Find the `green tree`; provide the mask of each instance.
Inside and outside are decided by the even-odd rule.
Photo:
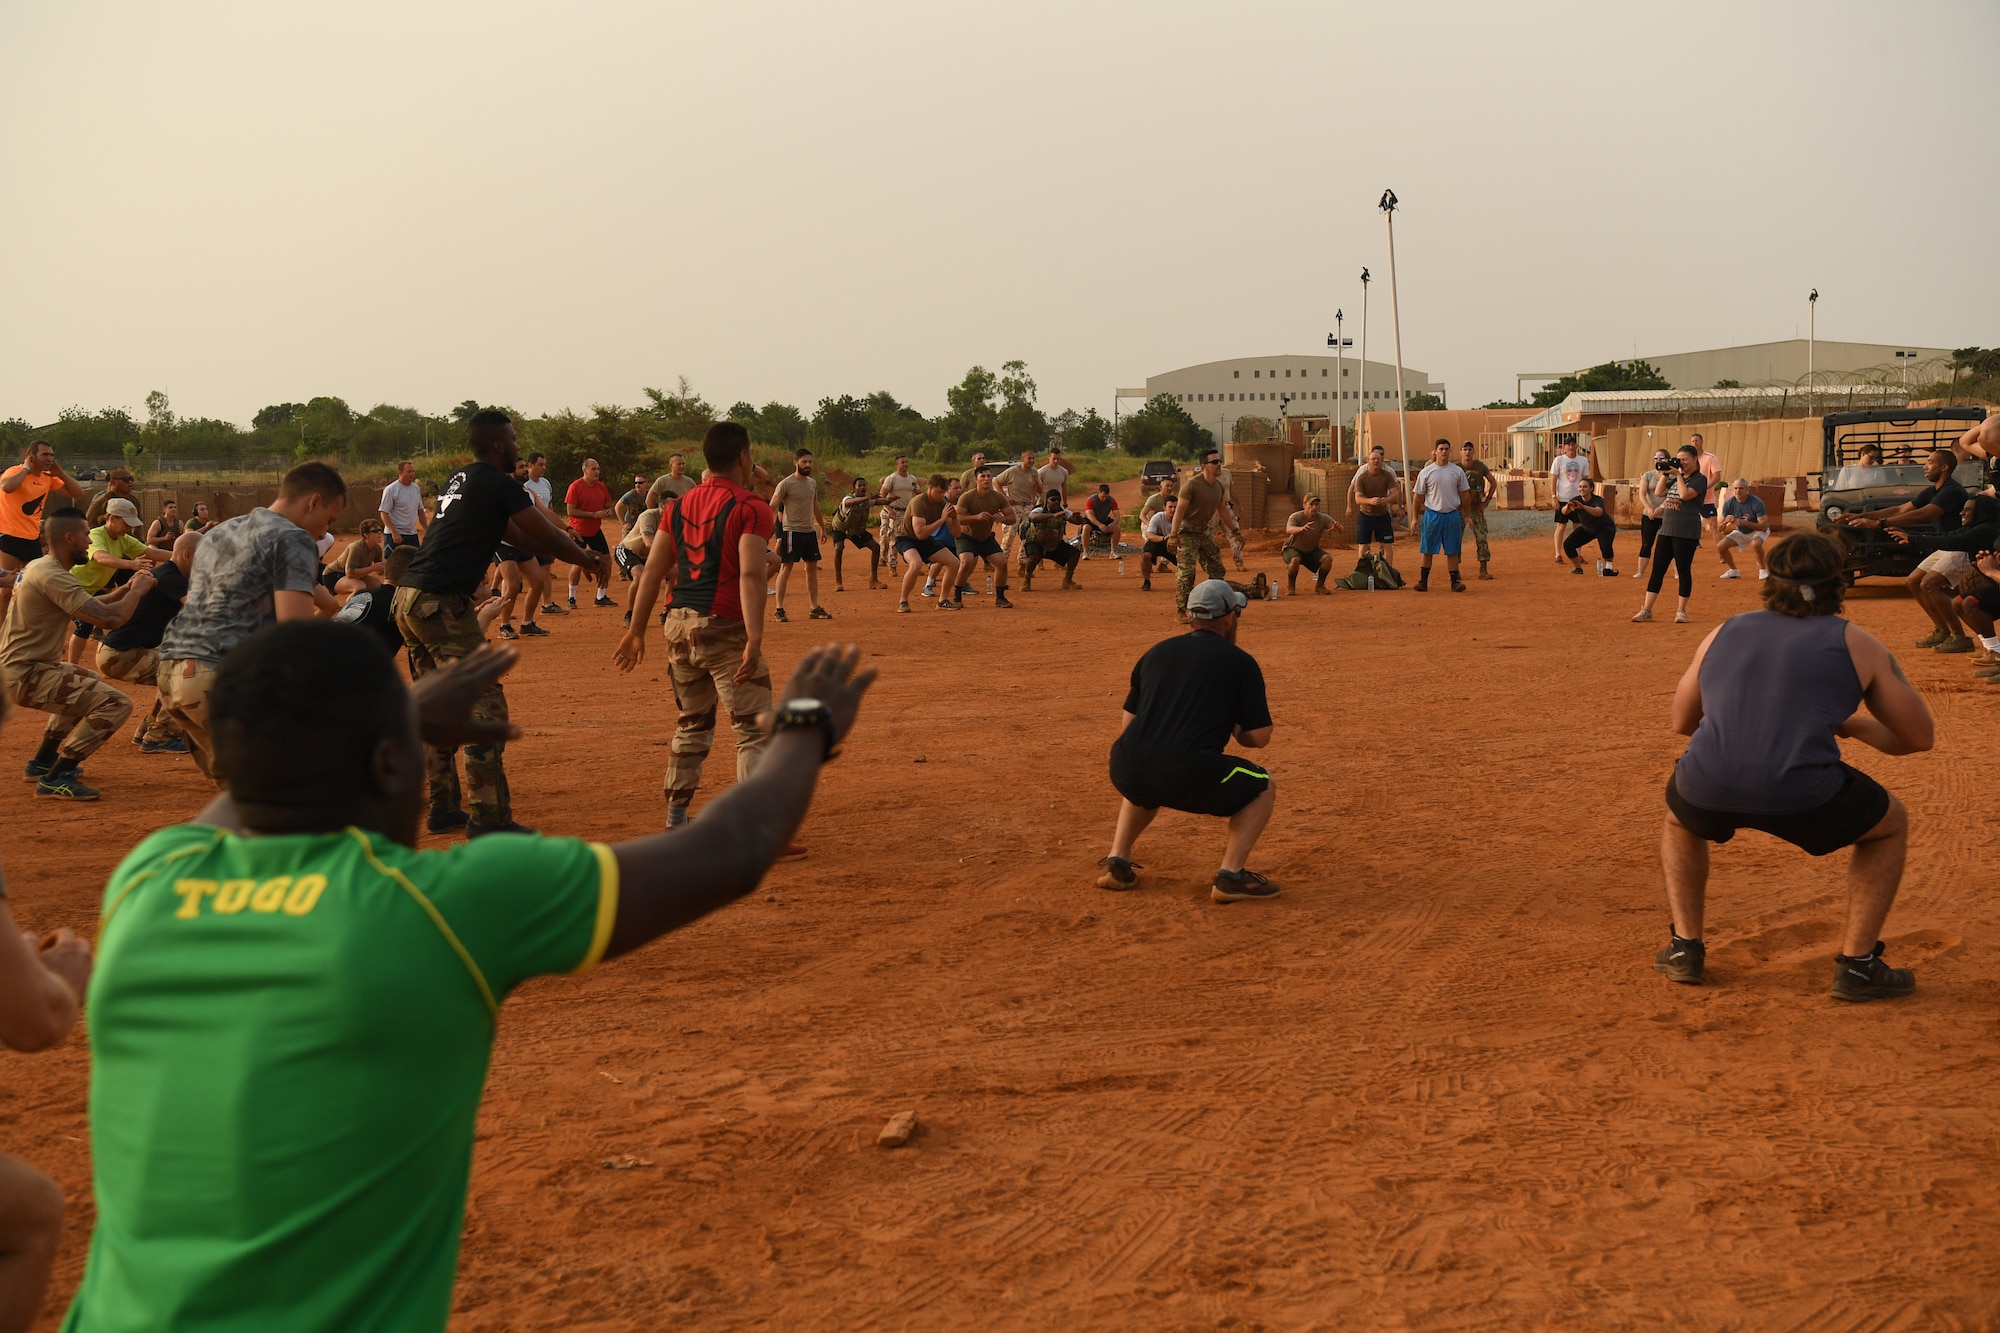
[[[452,421],[461,425],[468,423],[473,415],[482,410],[481,406],[475,399],[468,399],[451,409],[449,414]]]
[[[58,420],[37,433],[36,438],[47,439],[55,449],[58,456],[72,466],[105,465],[124,458],[127,445],[137,447],[141,427],[124,408],[104,408],[93,414],[73,405],[61,413]]]
[[[259,410],[252,419],[252,430],[257,431],[266,431],[291,423],[303,408],[302,404],[287,402],[268,406]]]
[[[1720,390],[1739,389],[1743,387],[1740,381],[1726,378],[1716,381],[1712,388]]]
[[[1503,400],[1493,400],[1482,405],[1482,410],[1526,409],[1531,405],[1525,401]]]
[[[1118,443],[1125,453],[1138,458],[1190,459],[1215,446],[1212,433],[1198,424],[1185,408],[1167,394],[1153,396],[1141,409],[1118,422]]]
[[[1610,361],[1549,383],[1532,395],[1532,406],[1547,407],[1560,403],[1572,393],[1669,389],[1673,387],[1651,363],[1636,359],[1629,362]]]
[[[816,450],[846,456],[857,456],[867,453],[874,439],[874,427],[868,403],[849,395],[842,395],[837,398],[822,398],[810,425],[805,443]]]
[[[649,403],[638,410],[638,414],[656,436],[668,440],[700,441],[716,419],[715,409],[694,390],[687,376],[678,376],[676,389],[670,393],[650,386],[643,389]]]
[[[156,468],[172,453],[178,432],[178,423],[166,392],[155,389],[146,395],[147,422],[140,428],[140,439],[125,451],[128,464],[136,470],[142,466]]]
[[[1000,391],[999,378],[983,367],[975,365],[966,374],[959,384],[946,391],[947,411],[937,424],[940,443],[947,441],[960,445],[968,445],[993,439],[997,420],[995,401]]]
[[[774,401],[766,404],[758,413],[758,432],[753,432],[753,437],[764,443],[777,446],[790,452],[803,444],[809,431],[809,422],[795,406]]]
[[[1067,409],[1049,421],[1052,441],[1068,453],[1103,452],[1111,447],[1111,424],[1092,408],[1081,414],[1072,409]]]
[[[1441,411],[1446,410],[1445,400],[1439,396],[1424,392],[1411,394],[1406,409],[1411,412],[1426,411]]]
[[[0,469],[13,465],[26,450],[29,443],[34,437],[32,427],[23,419],[16,417],[0,421]]]
[[[935,434],[932,424],[917,409],[901,403],[887,390],[878,390],[869,394],[864,401],[870,420],[873,449],[889,451],[894,454],[914,456],[930,445]]]

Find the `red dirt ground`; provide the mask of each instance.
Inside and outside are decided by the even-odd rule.
[[[1939,716],[1932,756],[1849,755],[1909,802],[1916,825],[1907,883],[1888,930],[1892,958],[1920,969],[1910,1002],[1844,1008],[1826,996],[1844,897],[1844,854],[1818,863],[1755,833],[1717,853],[1708,987],[1671,987],[1647,965],[1667,927],[1656,854],[1661,786],[1681,745],[1665,724],[1671,688],[1701,634],[1757,595],[1702,564],[1693,626],[1629,625],[1637,584],[1558,573],[1543,538],[1502,544],[1496,581],[1466,593],[1340,594],[1253,607],[1241,635],[1271,683],[1280,815],[1253,862],[1286,886],[1277,902],[1220,907],[1207,900],[1220,826],[1168,813],[1141,845],[1144,891],[1115,897],[1090,886],[1116,810],[1104,763],[1131,661],[1171,626],[1171,586],[1147,595],[1093,561],[1083,591],[1023,594],[1018,610],[894,615],[889,593],[828,595],[836,630],[863,643],[884,671],[845,756],[828,770],[806,829],[811,859],[776,869],[758,896],[586,979],[535,982],[506,1006],[482,1119],[453,1327],[460,1330],[841,1327],[1984,1328],[2000,1323],[2000,1136],[1996,1136],[2000,917],[1986,804],[1998,694],[1975,692],[1963,662],[1903,648],[1923,627],[1900,591],[1864,589],[1849,609],[1898,649]],[[520,816],[545,829],[612,839],[655,829],[673,711],[654,656],[633,679],[611,670],[617,615],[585,611],[525,648],[509,693],[530,734],[509,753]],[[186,760],[138,758],[122,736],[92,769],[107,797],[94,808],[12,802],[6,865],[21,921],[90,930],[105,874],[142,832],[198,809],[204,792]],[[45,1329],[78,1279],[90,1223],[83,1045],[5,1060],[0,1145],[56,1174],[73,1208]],[[828,626],[770,626],[778,671]],[[910,1108],[923,1127],[905,1149],[875,1147],[882,1121]],[[0,760],[18,765],[38,734],[27,717],[6,730]],[[725,742],[709,790],[731,772]]]

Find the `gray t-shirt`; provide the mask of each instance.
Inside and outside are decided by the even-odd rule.
[[[419,517],[422,506],[422,492],[420,484],[415,482],[406,484],[396,480],[383,488],[378,504],[380,512],[386,514],[392,531],[404,535],[418,534]]]
[[[196,660],[213,667],[244,638],[276,620],[275,591],[312,592],[316,585],[319,562],[315,542],[303,528],[265,507],[208,528],[194,558],[184,607],[168,627],[159,649],[163,660]]]

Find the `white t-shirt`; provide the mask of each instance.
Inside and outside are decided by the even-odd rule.
[[[1470,483],[1464,472],[1456,463],[1448,462],[1441,465],[1432,461],[1420,471],[1414,484],[1414,492],[1428,510],[1439,512],[1456,512],[1470,489]]]
[[[1559,454],[1551,461],[1550,470],[1554,496],[1558,500],[1573,499],[1580,491],[1580,483],[1589,473],[1589,460],[1580,454],[1572,459]]]
[[[1066,494],[1068,479],[1071,471],[1064,465],[1059,463],[1052,463],[1038,468],[1037,477],[1042,492],[1053,490]]]
[[[523,481],[524,488],[545,508],[550,507],[552,500],[552,483],[546,476],[539,479],[530,478]]]
[[[1163,541],[1167,539],[1171,530],[1171,516],[1162,510],[1155,513],[1146,526],[1147,535],[1152,539]]]
[[[422,492],[420,483],[404,483],[396,481],[383,488],[378,505],[379,511],[388,516],[389,527],[397,534],[413,535],[418,532],[419,517],[422,509]]]

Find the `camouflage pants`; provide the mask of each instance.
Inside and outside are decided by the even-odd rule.
[[[406,587],[397,589],[394,601],[395,619],[409,651],[414,678],[419,678],[473,652],[486,642],[469,596],[438,594]],[[426,762],[431,814],[457,813],[469,795],[472,819],[486,826],[507,824],[512,818],[510,793],[503,763],[504,741],[465,746],[465,792],[461,794],[456,749],[426,746]],[[508,709],[503,689],[496,680],[476,701],[471,716],[480,721],[507,721]]]
[[[727,708],[736,740],[738,781],[750,777],[769,743],[760,719],[773,703],[769,665],[760,659],[751,680],[739,684],[735,678],[748,639],[744,622],[710,617],[685,608],[670,611],[665,630],[672,684],[679,712],[664,789],[670,806],[684,808],[691,803],[700,782],[704,762],[712,747],[719,708]]]
[[[1185,613],[1189,595],[1196,581],[1197,564],[1205,578],[1224,579],[1226,573],[1212,532],[1206,529],[1183,528],[1178,537],[1178,563],[1176,573],[1176,610]]]
[[[81,762],[118,731],[133,709],[129,698],[83,668],[63,662],[38,662],[21,669],[9,682],[12,701],[20,707],[48,712],[51,716],[45,730],[45,741],[59,741],[59,756]]]
[[[96,654],[97,670],[107,679],[138,683],[157,683],[159,656],[157,648],[111,649],[107,644],[99,642]],[[156,692],[154,703],[139,727],[138,738],[142,741],[158,742],[172,739],[177,733],[165,716],[165,697]]]
[[[1490,561],[1491,555],[1486,514],[1483,509],[1472,509],[1470,516],[1470,529],[1475,539],[1477,560],[1483,565]]]
[[[198,661],[162,659],[156,679],[167,723],[183,738],[203,775],[213,780],[217,779],[214,750],[207,719],[207,699],[215,674],[214,668]]]

